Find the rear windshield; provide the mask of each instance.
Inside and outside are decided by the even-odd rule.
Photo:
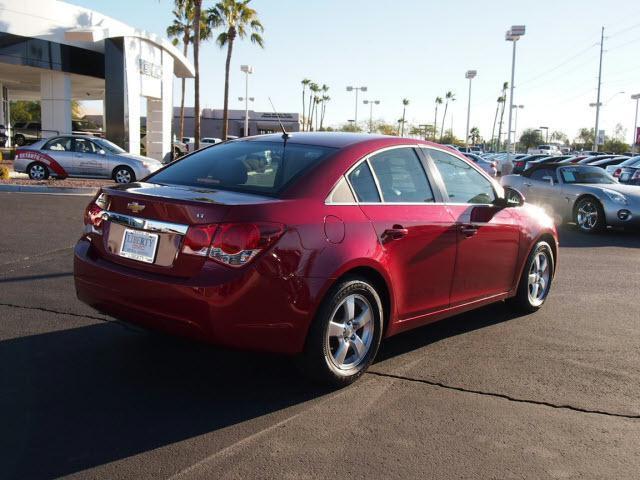
[[[575,167],[565,167],[560,169],[560,171],[563,181],[568,184],[580,183],[581,184],[613,184],[618,182],[602,169],[598,167],[586,166],[577,166]]]
[[[163,170],[149,177],[148,181],[156,183],[192,186],[200,188],[223,189],[268,194],[277,194],[298,177],[338,149],[333,148],[305,145],[254,141],[234,141],[216,145],[196,152],[170,165]]]

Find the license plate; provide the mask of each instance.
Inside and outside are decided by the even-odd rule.
[[[629,179],[630,175],[629,173],[622,173],[620,179],[623,181],[625,181]]]
[[[120,256],[147,263],[153,263],[155,258],[158,241],[158,234],[151,233],[135,230],[125,229],[120,250]]]

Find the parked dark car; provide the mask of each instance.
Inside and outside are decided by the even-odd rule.
[[[42,130],[40,122],[18,122],[14,124],[12,131],[13,135],[13,144],[19,146],[23,146],[34,142],[40,139]]]
[[[85,210],[85,231],[75,248],[74,274],[77,297],[98,310],[124,321],[225,346],[295,355],[305,373],[323,382],[344,385],[356,380],[375,358],[381,339],[462,312],[508,298],[513,306],[531,312],[541,307],[548,295],[555,269],[558,236],[551,218],[525,201],[516,190],[504,189],[473,162],[434,143],[398,137],[314,132],[248,137],[195,152],[172,163],[137,184],[103,187]],[[255,156],[270,160],[261,172],[246,160]]]

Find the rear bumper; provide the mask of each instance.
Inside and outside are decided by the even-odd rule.
[[[295,277],[282,278],[259,266],[229,271],[221,276],[218,270],[204,270],[197,277],[186,279],[151,274],[118,265],[96,256],[89,240],[82,238],[76,246],[74,253],[74,273],[77,298],[100,311],[120,320],[147,328],[227,347],[290,354],[300,353],[303,349],[307,332],[326,280]]]

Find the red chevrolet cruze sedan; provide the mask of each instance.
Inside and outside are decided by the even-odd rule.
[[[326,133],[297,133],[259,136],[227,142],[189,154],[137,183],[102,188],[85,212],[85,231],[75,249],[75,282],[78,298],[100,311],[127,322],[220,345],[296,355],[305,372],[322,381],[343,385],[357,379],[373,361],[382,338],[494,302],[507,300],[520,310],[535,311],[545,302],[553,279],[558,248],[556,230],[550,218],[537,208],[527,205],[517,191],[503,188],[473,164],[452,150],[420,140],[371,135]]]

